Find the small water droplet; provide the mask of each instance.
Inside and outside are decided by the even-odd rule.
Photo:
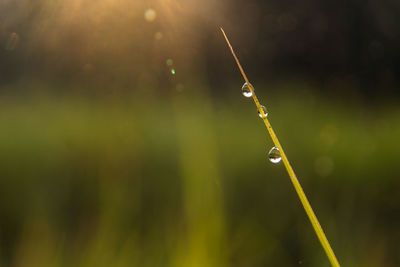
[[[270,162],[275,163],[275,164],[280,162],[282,158],[279,150],[277,147],[273,147],[269,152],[268,155],[268,159],[269,157]]]
[[[268,116],[268,112],[265,106],[261,105],[261,107],[264,113],[264,115],[258,111],[258,113],[259,117],[264,119],[265,118]]]
[[[242,87],[242,94],[246,97],[252,97],[253,94],[250,88],[251,87],[254,91],[254,89],[251,84],[249,84],[246,82],[245,82]]]

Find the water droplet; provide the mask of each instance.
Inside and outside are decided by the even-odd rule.
[[[269,157],[270,162],[275,163],[275,164],[280,162],[282,158],[281,159],[281,155],[279,149],[277,147],[273,147],[269,152],[268,155],[268,159]]]
[[[252,97],[253,93],[252,94],[251,87],[254,91],[254,89],[251,84],[249,84],[246,82],[245,82],[242,87],[242,94],[246,97]]]
[[[268,112],[265,106],[261,105],[261,107],[264,113],[264,115],[258,111],[258,113],[259,117],[264,119],[265,118],[268,116]]]

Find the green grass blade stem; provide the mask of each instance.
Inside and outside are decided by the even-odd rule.
[[[270,123],[265,115],[256,95],[254,89],[251,85],[226,35],[222,27],[221,30],[236,62],[244,79],[247,83],[252,93],[252,97],[257,107],[258,111],[262,116],[264,123],[273,142],[280,152],[282,160],[300,200],[309,218],[317,236],[322,246],[325,251],[332,266],[336,267],[340,266],[340,265],[335,255],[317,218],[300,184],[278,139]]]

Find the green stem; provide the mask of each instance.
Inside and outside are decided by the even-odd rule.
[[[264,123],[273,142],[280,152],[282,160],[291,180],[296,191],[313,227],[318,238],[332,266],[337,267],[341,267],[335,255],[317,218],[302,188],[299,182],[279,141],[260,104],[254,90],[249,81],[228,39],[222,27],[221,30],[236,62],[245,81],[248,85],[252,93],[252,97],[257,107],[258,111],[262,116]]]

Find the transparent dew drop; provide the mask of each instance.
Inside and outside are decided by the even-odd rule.
[[[259,117],[264,119],[265,118],[268,116],[268,112],[265,106],[261,105],[261,107],[264,113],[264,116],[258,109],[258,113]]]
[[[251,84],[248,84],[246,81],[243,85],[241,91],[242,89],[242,94],[246,97],[252,97],[253,94],[250,88],[250,87],[253,88]]]
[[[270,162],[275,163],[275,164],[280,162],[282,158],[281,159],[281,155],[279,149],[277,147],[273,147],[269,152],[268,155],[268,159],[269,157]]]

